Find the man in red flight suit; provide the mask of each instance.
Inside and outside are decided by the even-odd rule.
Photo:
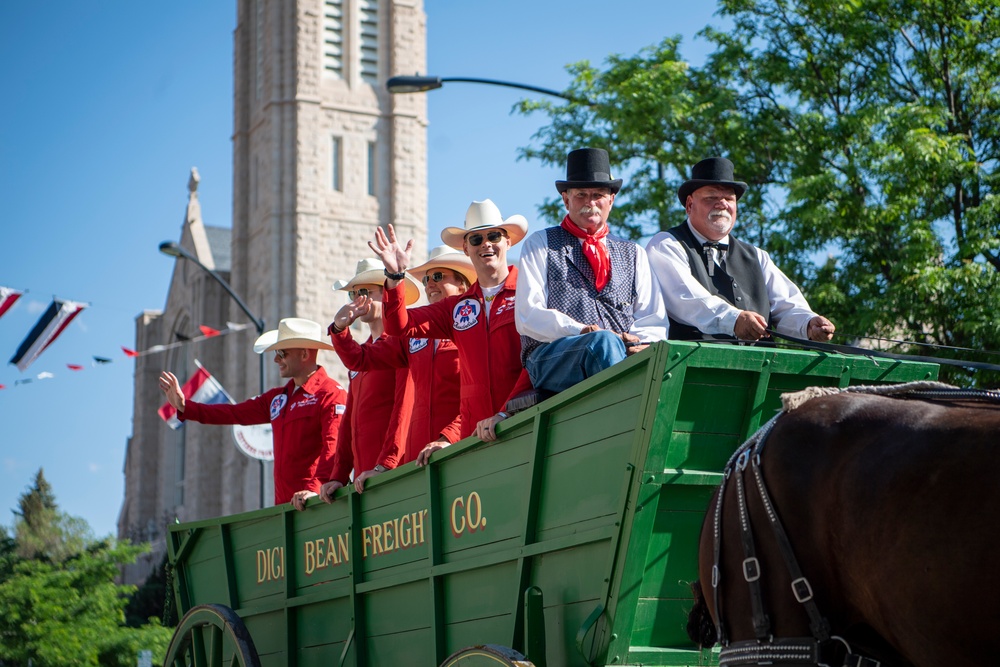
[[[158,383],[181,421],[194,421],[206,424],[242,425],[271,423],[274,443],[274,504],[292,502],[301,510],[299,499],[302,489],[315,496],[332,471],[339,431],[347,400],[347,392],[316,363],[318,349],[334,349],[322,340],[322,327],[317,323],[299,318],[287,318],[280,321],[278,329],[264,333],[255,344],[255,349],[264,348],[262,353],[272,352],[281,377],[290,379],[286,385],[272,389],[259,396],[234,405],[222,404],[206,405],[185,399],[178,380],[172,373],[163,371]]]
[[[359,493],[363,491],[365,479],[400,465],[412,412],[413,386],[406,367],[398,369],[351,371],[347,407],[339,436],[339,445],[330,480],[323,484],[319,495],[327,502],[331,502],[335,491],[349,483],[352,469],[354,473],[354,487]],[[363,259],[357,266],[356,275],[339,289],[346,292],[352,301],[365,297],[370,299],[370,308],[359,319],[369,326],[371,336],[362,346],[370,346],[388,337],[383,330],[381,301],[383,270],[381,263],[375,259]],[[407,304],[419,299],[419,289],[414,281],[407,279],[405,286]],[[336,327],[331,324],[330,335],[337,333]]]
[[[398,244],[392,226],[388,226],[388,235],[378,227],[375,242],[368,245],[382,258],[386,275],[383,305],[385,327],[390,334],[413,338],[452,338],[459,350],[461,386],[461,439],[474,434],[484,441],[495,439],[494,424],[507,415],[503,411],[508,399],[531,389],[530,381],[520,362],[520,338],[513,321],[517,268],[506,263],[507,250],[523,238],[527,230],[527,222],[523,216],[516,215],[504,220],[495,204],[490,199],[472,202],[466,214],[464,228],[448,227],[441,234],[443,242],[469,256],[476,271],[477,281],[466,294],[448,297],[434,304],[412,309],[403,308],[401,281],[409,262],[412,239],[404,247]],[[417,465],[425,465],[433,452],[445,445],[433,442],[418,455]]]
[[[408,368],[414,387],[414,401],[406,448],[401,463],[412,462],[427,445],[437,443],[445,446],[459,440],[461,426],[459,405],[460,387],[458,349],[450,339],[407,338],[392,336],[380,339],[371,345],[358,345],[347,328],[359,317],[363,317],[373,305],[370,296],[360,296],[340,309],[330,327],[331,339],[341,360],[348,369],[356,371]],[[475,270],[469,258],[462,253],[447,246],[439,246],[431,250],[429,261],[410,270],[412,277],[423,281],[428,302],[433,304],[447,297],[465,293],[476,279]]]

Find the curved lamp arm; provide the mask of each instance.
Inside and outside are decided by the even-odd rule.
[[[254,315],[240,297],[236,294],[228,283],[217,273],[200,262],[197,258],[175,242],[165,241],[159,245],[159,251],[163,254],[177,258],[182,258],[192,262],[206,272],[216,280],[254,324],[259,335],[264,333],[265,327],[264,320]]]

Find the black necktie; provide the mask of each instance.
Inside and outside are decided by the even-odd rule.
[[[714,277],[715,261],[711,251],[712,248],[716,249],[719,255],[721,265],[723,261],[721,253],[728,251],[728,244],[710,241],[703,243],[703,250],[709,277]],[[724,263],[721,267],[725,270]]]

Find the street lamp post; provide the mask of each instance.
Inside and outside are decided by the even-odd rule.
[[[171,241],[164,241],[159,246],[159,251],[165,255],[190,261],[207,273],[221,286],[253,323],[259,336],[265,332],[265,320],[253,314],[243,300],[236,294],[228,283],[215,271],[204,265],[199,259],[175,242]],[[261,353],[259,361],[259,390],[262,395],[265,390],[265,357]],[[259,471],[260,475],[260,507],[264,507],[264,462],[261,458]]]
[[[571,96],[559,91],[526,84],[500,80],[472,77],[444,77],[412,75],[414,76],[398,76],[392,77],[386,81],[386,89],[393,94],[403,94],[429,91],[440,88],[447,82],[457,82],[476,83],[514,88],[554,96],[570,101],[592,106],[592,103],[587,100]]]

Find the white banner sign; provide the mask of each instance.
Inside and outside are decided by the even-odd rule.
[[[233,425],[232,433],[237,446],[243,453],[252,458],[268,461],[273,461],[273,441],[271,423],[255,425]]]

